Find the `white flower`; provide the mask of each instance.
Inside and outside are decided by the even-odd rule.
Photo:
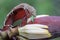
[[[25,25],[24,27],[19,28],[19,34],[24,36],[25,37],[29,38],[30,39],[37,39],[44,38],[51,37],[51,35],[48,30],[47,31],[48,26],[39,24],[27,24],[29,25]],[[46,29],[45,30],[45,28],[46,28]]]

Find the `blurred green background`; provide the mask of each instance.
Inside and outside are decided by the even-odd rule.
[[[34,6],[37,12],[37,15],[42,14],[53,15],[60,16],[60,0],[0,0],[0,28],[2,28],[4,23],[4,21],[6,17],[6,16],[10,11],[12,8],[21,3],[27,3],[33,6],[33,8]],[[55,39],[52,40],[59,40],[59,38]]]

